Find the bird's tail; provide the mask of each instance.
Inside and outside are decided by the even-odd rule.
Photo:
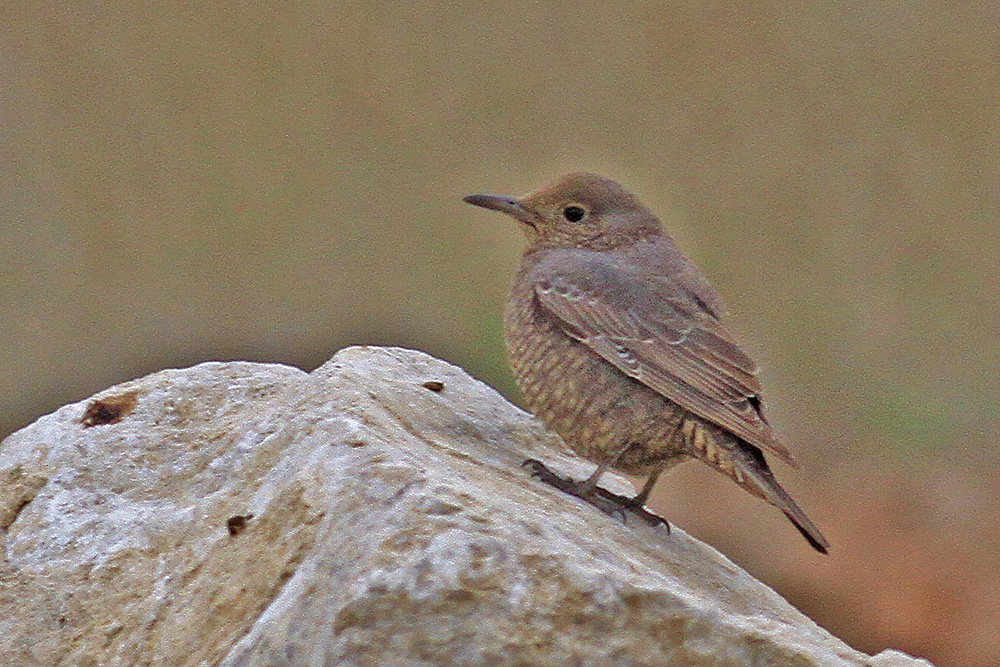
[[[741,441],[741,450],[753,449],[748,454],[751,464],[740,466],[745,478],[741,485],[755,495],[762,498],[782,511],[816,551],[826,554],[830,545],[818,528],[779,483],[774,476],[759,449]]]
[[[748,481],[754,486],[760,489],[759,495],[782,511],[805,538],[816,550],[824,554],[828,552],[829,544],[818,528],[777,481],[765,462],[761,468],[748,470]]]
[[[697,434],[705,438],[702,442],[707,444],[699,448],[705,461],[734,480],[744,489],[780,509],[806,539],[813,548],[824,554],[828,553],[829,544],[818,528],[778,482],[771,471],[760,449],[727,433],[716,431],[712,433]]]

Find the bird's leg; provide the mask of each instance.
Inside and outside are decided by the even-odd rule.
[[[649,512],[643,507],[644,501],[637,504],[633,498],[616,494],[598,486],[598,479],[612,467],[629,446],[626,446],[611,459],[603,461],[589,477],[581,481],[575,481],[568,477],[561,476],[548,469],[542,462],[535,459],[528,459],[522,464],[532,470],[532,475],[564,492],[582,499],[608,514],[620,513],[624,517],[624,511],[633,513],[652,525],[665,524],[669,531],[669,525],[664,519]],[[646,483],[651,489],[657,474],[653,476],[652,483]],[[644,488],[640,495],[644,492],[648,497],[648,490]]]
[[[638,508],[644,508],[646,502],[659,477],[665,472],[681,461],[682,457],[675,457],[667,460],[661,468],[650,474],[639,493],[630,500],[631,504]],[[684,426],[685,419],[682,417],[675,426],[667,443],[668,447],[673,444],[675,439],[680,435]]]
[[[670,467],[669,465],[654,472],[648,476],[646,481],[638,494],[630,499],[629,504],[637,508],[644,508],[647,500],[651,492],[657,481],[663,472]]]
[[[602,462],[590,476],[584,480],[576,483],[577,491],[584,496],[588,496],[593,495],[598,488],[598,482],[600,477],[611,468],[614,462],[619,458],[621,454],[619,454],[609,461]]]
[[[669,532],[670,526],[667,520],[645,509],[645,502],[661,473],[671,466],[668,464],[648,477],[641,491],[633,497],[620,496],[601,488],[597,488],[597,493],[618,503],[620,508],[628,511],[638,516],[651,525],[663,524]]]
[[[526,459],[522,465],[531,469],[531,474],[542,481],[572,495],[588,500],[596,495],[597,488],[597,482],[600,476],[610,468],[613,461],[602,463],[586,480],[576,481],[568,477],[564,477],[552,471],[543,463],[536,459]]]
[[[661,475],[675,465],[683,460],[683,458],[675,458],[668,461],[659,469],[650,474],[639,493],[630,498],[623,498],[623,504],[629,511],[642,517],[651,524],[662,523],[669,529],[669,524],[666,520],[652,513],[645,509],[645,504],[651,492]]]
[[[649,514],[645,509],[645,505],[651,492],[661,475],[668,470],[681,461],[683,457],[676,457],[666,461],[663,466],[649,475],[640,492],[626,502],[632,512],[638,513]],[[675,439],[681,434],[685,420],[681,417],[671,433],[671,435],[667,442],[668,446],[673,444]],[[662,521],[669,528],[669,523],[664,519],[656,517]]]

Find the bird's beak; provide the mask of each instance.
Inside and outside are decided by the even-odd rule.
[[[518,199],[511,197],[483,194],[466,196],[463,201],[472,205],[502,212],[535,229],[538,218],[537,214],[523,206]]]

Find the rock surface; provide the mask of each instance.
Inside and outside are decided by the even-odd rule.
[[[930,664],[890,650],[871,658],[846,646],[711,548],[681,532],[609,516],[533,480],[520,465],[525,457],[540,457],[557,469],[582,477],[592,467],[562,452],[536,421],[455,367],[416,351],[355,346],[310,374],[286,366],[231,362],[164,371],[112,388],[52,413],[0,444],[0,661],[4,666],[263,665],[872,665],[882,667]]]

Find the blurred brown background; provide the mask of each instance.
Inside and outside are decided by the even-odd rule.
[[[684,466],[661,482],[656,505],[670,520],[725,551],[836,634],[867,652],[895,646],[947,666],[1000,664],[1000,484],[998,480],[1000,267],[1000,6],[996,3],[693,3],[460,3],[156,3],[5,2],[0,11],[0,276],[2,434],[114,383],[161,369],[215,358],[277,361],[312,369],[348,343],[409,345],[448,359],[516,398],[503,355],[499,312],[523,242],[512,221],[464,206],[461,195],[484,191],[519,195],[570,169],[588,169],[623,180],[664,218],[686,252],[699,262],[731,307],[731,322],[761,366],[771,419],[803,466],[777,473],[834,543],[830,557],[816,556],[781,516],[703,466]]]

